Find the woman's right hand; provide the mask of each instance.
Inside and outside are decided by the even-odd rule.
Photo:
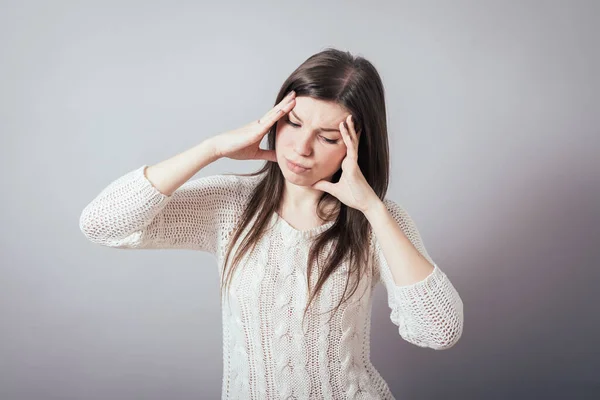
[[[220,158],[225,157],[238,160],[253,160],[260,159],[277,162],[275,150],[266,150],[259,147],[262,139],[267,133],[275,122],[290,111],[295,106],[295,92],[291,91],[283,100],[264,115],[260,120],[256,120],[240,128],[234,130],[219,134],[211,138],[213,142],[216,156]]]

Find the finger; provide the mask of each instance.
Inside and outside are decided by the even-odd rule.
[[[348,120],[349,130],[354,138],[354,140],[357,146],[355,147],[358,147],[359,138],[359,134],[356,132],[354,123],[354,119],[351,114],[350,116],[349,114]]]
[[[260,120],[260,123],[264,125],[265,126],[270,127],[278,120],[284,115],[288,113],[295,105],[295,101],[293,98],[291,101],[281,108],[275,112],[271,114],[265,118]]]
[[[335,189],[335,184],[325,180],[320,180],[312,185],[313,188],[326,192],[334,196],[336,195],[334,193]]]
[[[276,115],[284,108],[289,105],[292,101],[293,100],[295,100],[295,93],[293,90],[285,96],[276,106],[269,110],[269,111],[265,117],[265,118],[269,118],[274,115]]]
[[[292,91],[282,99],[279,103],[265,114],[260,120],[261,121],[269,119],[272,116],[280,113],[280,110],[284,108],[289,105],[289,103],[294,99],[295,101],[295,93],[296,92]]]
[[[273,125],[276,121],[284,115],[288,113],[295,105],[295,99],[292,99],[290,102],[278,108],[273,109],[266,114],[257,122],[265,127],[269,127]]]
[[[350,134],[347,129],[344,122],[340,122],[340,132],[342,133],[342,137],[347,148],[347,155],[354,157],[356,150]]]

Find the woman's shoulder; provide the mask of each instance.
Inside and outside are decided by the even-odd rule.
[[[239,188],[240,189],[252,189],[265,177],[264,173],[251,173],[247,174],[231,173],[222,173],[224,174],[214,175],[223,179],[226,183]]]
[[[233,200],[243,200],[252,194],[257,184],[264,178],[264,174],[257,174],[219,173],[205,176],[194,181],[195,182],[190,184],[193,186],[210,188],[213,195],[217,195],[226,199]]]

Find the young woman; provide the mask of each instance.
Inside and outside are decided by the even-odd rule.
[[[370,61],[335,49],[327,49],[308,58],[284,81],[273,108],[260,118],[240,128],[211,137],[195,147],[152,166],[143,165],[112,182],[81,213],[80,228],[91,242],[117,248],[140,249],[194,249],[214,254],[221,278],[223,322],[223,398],[262,399],[266,398],[327,399],[349,398],[393,399],[390,389],[370,361],[370,321],[373,289],[379,281],[386,287],[392,322],[398,326],[401,338],[418,346],[439,349],[450,348],[460,339],[463,327],[463,302],[447,276],[431,259],[410,216],[399,204],[385,197],[389,176],[389,156],[384,91],[380,76]],[[207,164],[224,157],[238,160],[259,159],[267,161],[259,171],[244,175],[222,174],[187,181]],[[265,134],[268,138],[268,150],[258,147]]]

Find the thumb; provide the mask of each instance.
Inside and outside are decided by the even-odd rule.
[[[259,149],[257,156],[258,159],[261,159],[274,162],[277,162],[276,154],[275,150],[273,150]]]
[[[318,190],[320,190],[328,193],[334,195],[334,189],[335,185],[332,183],[326,180],[320,180],[313,184],[312,187]]]

